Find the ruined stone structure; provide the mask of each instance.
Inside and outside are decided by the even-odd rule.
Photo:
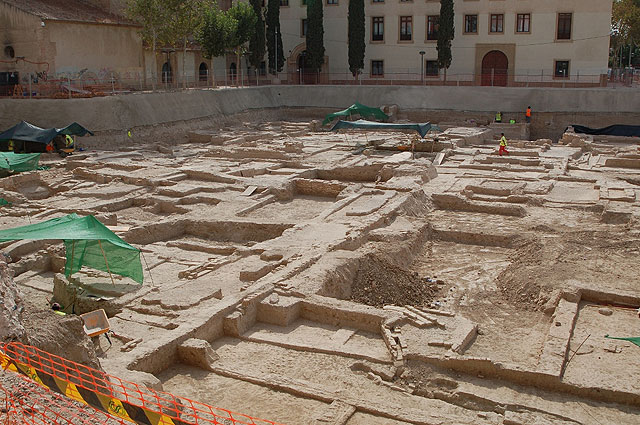
[[[67,279],[62,273],[64,251],[54,242],[3,242],[23,300],[45,310],[51,297],[78,313],[104,307],[115,335],[112,348],[103,337],[94,341],[102,367],[111,374],[199,401],[288,424],[559,424],[638,423],[640,390],[632,371],[639,367],[638,347],[629,342],[606,339],[605,334],[621,337],[640,335],[638,283],[639,154],[636,140],[604,141],[569,133],[556,140],[509,138],[509,156],[499,157],[492,126],[449,122],[447,130],[420,141],[411,133],[363,132],[330,133],[318,127],[318,109],[265,108],[278,91],[219,91],[218,114],[176,122],[205,103],[195,93],[171,119],[151,114],[143,105],[132,113],[133,141],[110,128],[120,117],[109,116],[110,103],[102,99],[80,100],[105,120],[94,141],[78,141],[88,149],[63,159],[44,153],[42,162],[52,168],[0,179],[0,196],[13,203],[0,213],[1,229],[75,212],[94,215],[124,239],[143,251],[145,285],[100,272],[84,269]],[[76,101],[46,101],[41,108],[58,108],[61,117]],[[159,98],[131,95],[132,101],[149,106]]]

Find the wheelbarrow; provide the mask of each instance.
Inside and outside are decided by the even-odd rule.
[[[90,337],[97,337],[100,335],[104,334],[108,341],[111,346],[112,343],[108,334],[110,327],[107,315],[103,309],[99,309],[86,313],[80,315],[84,323],[84,330],[86,334]]]

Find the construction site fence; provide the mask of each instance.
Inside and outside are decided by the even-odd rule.
[[[3,414],[5,424],[74,424],[108,425],[118,423],[122,424],[161,425],[211,425],[216,424],[229,425],[244,424],[263,425],[267,424],[278,425],[274,422],[255,418],[145,387],[48,353],[37,348],[17,343],[0,344],[0,362],[2,373],[12,375],[0,380],[0,397],[5,396]]]
[[[319,84],[340,85],[362,85],[455,86],[536,87],[574,88],[604,87],[626,89],[637,89],[640,85],[640,72],[632,69],[611,71],[607,74],[598,74],[576,71],[565,77],[555,75],[548,71],[531,71],[520,74],[503,73],[465,74],[448,73],[446,77],[442,71],[436,75],[432,75],[395,70],[377,75],[361,74],[356,78],[350,72],[318,73],[298,69],[273,75],[265,73],[245,72],[227,72],[186,76],[167,74],[146,78],[142,75],[136,75],[112,73],[100,76],[69,76],[55,77],[39,74],[22,75],[19,84],[0,86],[0,96],[27,99],[50,98],[64,99],[127,94],[139,92],[158,91],[172,91],[226,87],[242,87],[276,85],[315,85]]]

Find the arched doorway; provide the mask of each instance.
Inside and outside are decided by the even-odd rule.
[[[233,84],[235,80],[236,84],[237,82],[237,67],[234,61],[230,65],[229,69],[230,83]]]
[[[494,50],[487,53],[482,60],[482,65],[481,84],[484,86],[506,86],[508,79],[508,58],[502,51]]]
[[[162,72],[161,70],[162,76],[162,83],[171,83],[172,81],[172,72],[171,65],[167,62],[165,62],[162,67]]]
[[[207,82],[208,80],[208,68],[206,64],[207,63],[202,62],[199,66],[199,81],[202,82]]]
[[[298,83],[303,84],[316,84],[318,77],[317,72],[311,69],[308,58],[307,51],[305,50],[298,55],[297,64],[298,79]]]

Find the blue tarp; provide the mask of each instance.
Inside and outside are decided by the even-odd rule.
[[[429,123],[384,123],[368,121],[367,120],[347,121],[340,120],[332,127],[331,131],[335,131],[346,128],[355,129],[386,130],[413,130],[419,133],[423,139],[431,129],[441,131],[436,125],[432,125]]]

